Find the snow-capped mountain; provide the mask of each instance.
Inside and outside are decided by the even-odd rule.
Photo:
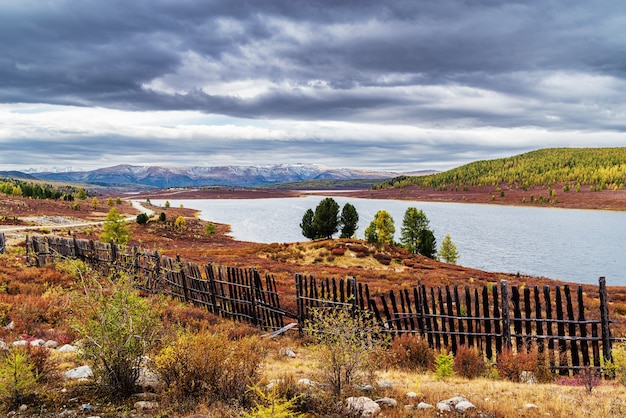
[[[31,173],[41,179],[58,181],[77,182],[102,185],[144,185],[162,188],[173,187],[206,186],[245,186],[249,187],[266,185],[285,182],[293,182],[318,179],[333,179],[337,180],[360,179],[381,179],[395,177],[399,173],[324,167],[320,165],[310,164],[280,164],[276,165],[203,167],[201,166],[187,167],[138,166],[130,165],[120,165],[88,171]]]

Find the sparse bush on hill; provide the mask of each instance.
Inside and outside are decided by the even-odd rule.
[[[330,309],[310,309],[310,319],[306,325],[307,334],[316,341],[317,345],[312,347],[316,361],[319,380],[328,385],[333,397],[339,398],[353,385],[361,382],[365,377],[372,376],[377,369],[382,355],[383,346],[385,342],[366,315],[360,315],[352,316],[350,310],[338,308]]]
[[[470,379],[478,378],[485,372],[485,363],[482,355],[475,348],[466,346],[459,346],[455,355],[453,369],[457,375]]]
[[[0,354],[0,406],[9,409],[18,406],[24,402],[25,398],[34,392],[37,382],[36,375],[32,364],[30,364],[28,355],[24,348],[14,346]]]
[[[425,372],[433,369],[435,361],[435,351],[429,346],[428,341],[416,334],[403,334],[394,338],[390,350],[390,355],[392,364],[402,369],[413,370],[417,370],[421,372]]]

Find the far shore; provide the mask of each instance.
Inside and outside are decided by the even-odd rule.
[[[514,188],[474,187],[464,191],[425,189],[415,186],[399,189],[373,190],[366,189],[358,190],[344,190],[336,189],[325,191],[321,190],[315,191],[253,188],[219,188],[169,189],[151,193],[139,194],[134,198],[151,199],[248,199],[300,197],[314,194],[323,195],[331,193],[336,196],[371,199],[384,199],[441,202],[508,205],[517,206],[597,210],[626,211],[626,190],[614,190],[590,191],[588,186],[579,192],[572,191],[566,192],[556,187],[552,190],[546,187],[537,187],[526,191]]]

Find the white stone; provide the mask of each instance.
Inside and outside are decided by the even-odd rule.
[[[71,345],[67,344],[65,344],[58,349],[59,352],[66,353],[72,353],[77,351],[77,348]]]
[[[298,380],[297,384],[301,386],[313,387],[317,387],[315,386],[319,385],[315,382],[305,378],[303,378]]]
[[[397,402],[395,399],[388,397],[383,397],[385,398],[376,399],[375,402],[380,405],[383,406],[393,408],[397,407]]]
[[[456,404],[455,409],[459,412],[464,413],[471,409],[476,409],[476,408],[471,402],[467,401],[461,401]]]
[[[421,402],[417,405],[417,409],[430,409],[434,408],[434,406],[425,402]]]
[[[290,348],[286,348],[284,352],[286,357],[292,358],[296,358],[296,355],[294,351]]]
[[[377,416],[380,414],[381,410],[380,406],[375,402],[371,399],[367,397],[348,397],[345,402],[345,411],[348,415],[356,417],[368,418],[372,418]]]
[[[415,392],[411,391],[412,392],[407,392],[405,395],[406,398],[412,399],[416,399],[418,396]]]
[[[91,367],[87,365],[86,366],[82,366],[69,370],[65,373],[65,379],[84,379],[88,378],[93,377],[93,373]]]
[[[18,340],[13,342],[13,345],[17,347],[26,347],[28,345],[28,341],[24,340]]]
[[[453,411],[453,407],[447,403],[445,402],[438,402],[437,405],[437,410],[440,412],[451,412]]]
[[[393,387],[393,386],[390,382],[386,381],[380,381],[378,382],[377,383],[379,388],[382,389],[392,389]]]
[[[59,345],[60,344],[56,341],[52,340],[49,340],[45,342],[44,347],[52,349],[56,349]]]
[[[530,403],[526,404],[524,406],[525,409],[538,409],[538,406],[534,404]]]
[[[36,339],[31,341],[30,342],[30,346],[35,347],[40,347],[44,345],[45,344],[45,340],[41,339]]]

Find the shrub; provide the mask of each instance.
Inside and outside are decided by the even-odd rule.
[[[136,220],[137,224],[143,225],[147,224],[149,220],[149,216],[145,213],[141,213],[137,215]]]
[[[288,398],[280,395],[279,384],[275,385],[267,392],[255,385],[251,389],[259,400],[255,402],[255,409],[250,413],[243,414],[245,418],[298,418],[303,415],[297,412],[296,413],[298,398],[294,397]]]
[[[140,372],[139,367],[143,358],[156,344],[160,328],[157,314],[147,299],[141,298],[133,288],[130,280],[124,277],[117,281],[102,285],[88,275],[83,278],[84,293],[74,301],[74,326],[79,335],[84,339],[83,355],[92,365],[96,381],[106,393],[123,397],[132,394]]]
[[[622,343],[617,345],[613,347],[612,353],[612,357],[616,380],[623,385],[626,385],[626,343]]]
[[[359,382],[365,377],[372,377],[377,366],[376,362],[381,356],[384,340],[379,337],[369,317],[365,315],[352,316],[348,309],[335,308],[326,310],[320,309],[310,309],[311,319],[307,321],[306,328],[307,334],[318,343],[313,349],[313,354],[317,364],[318,380],[328,385],[334,397],[339,398],[347,388]]]
[[[442,349],[440,353],[436,356],[435,361],[435,374],[438,379],[442,380],[446,380],[447,378],[455,375],[454,366],[454,359],[453,354],[448,352],[446,349]]]
[[[206,235],[210,236],[216,233],[217,229],[215,224],[211,222],[207,222],[207,223],[205,226],[204,231]]]
[[[166,216],[164,212],[161,212],[159,215],[159,222],[165,222],[166,220]]]
[[[475,348],[464,346],[460,346],[457,350],[454,360],[454,364],[453,368],[457,375],[470,379],[477,378],[483,374],[485,370],[485,364],[482,356]]]
[[[394,339],[391,348],[392,360],[396,366],[404,369],[424,371],[432,370],[435,362],[435,353],[426,340],[415,334],[402,334]]]
[[[497,355],[497,360],[496,367],[500,376],[506,379],[517,382],[519,381],[522,371],[528,371],[536,375],[538,374],[539,368],[538,354],[534,351],[528,353],[524,352],[514,353],[510,350],[504,350]]]
[[[32,366],[28,360],[28,355],[24,349],[17,347],[12,347],[7,352],[3,353],[0,359],[0,404],[6,407],[11,408],[19,405],[23,403],[25,398],[33,392],[37,383],[36,376]]]
[[[182,228],[186,227],[187,223],[186,219],[181,215],[177,217],[175,221],[175,227],[180,228]]]
[[[235,401],[241,405],[250,403],[248,385],[258,381],[261,366],[266,356],[267,351],[258,336],[245,337],[235,341],[228,339],[225,335],[204,330],[198,333],[183,332],[175,342],[161,350],[154,361],[157,371],[163,379],[170,401],[178,404],[184,409],[192,409],[198,402]]]

